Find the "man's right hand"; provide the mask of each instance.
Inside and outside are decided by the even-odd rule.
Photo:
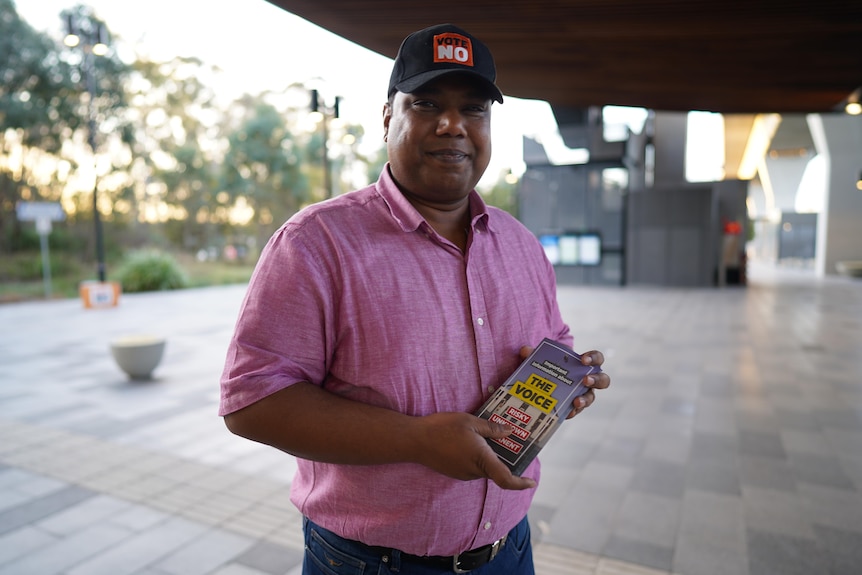
[[[536,487],[535,480],[514,476],[487,443],[486,438],[503,438],[510,434],[511,430],[508,426],[491,422],[467,413],[443,412],[421,417],[417,421],[419,436],[419,444],[416,461],[442,474],[459,480],[490,479],[503,489],[522,490]]]
[[[535,480],[514,476],[487,443],[485,438],[503,438],[511,432],[507,426],[490,422],[468,413],[444,412],[423,416],[412,416],[343,398],[309,383],[302,382],[281,390],[225,417],[225,423],[233,433],[277,448],[300,458],[330,463],[352,465],[369,465],[405,462],[419,463],[437,472],[459,480],[490,479],[504,489],[522,490],[535,487]]]

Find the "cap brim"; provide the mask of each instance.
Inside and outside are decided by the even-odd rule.
[[[429,82],[444,75],[453,74],[458,74],[467,75],[473,78],[486,87],[491,98],[499,103],[503,103],[503,95],[497,86],[484,77],[477,73],[468,70],[460,69],[439,69],[422,73],[402,81],[394,86],[395,90],[405,93],[410,93],[414,92]]]

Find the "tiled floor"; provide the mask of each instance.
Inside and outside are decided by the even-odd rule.
[[[543,452],[543,479],[532,510],[538,575],[847,575],[862,573],[862,281],[839,278],[818,280],[805,271],[755,267],[748,288],[690,289],[560,287],[561,306],[576,335],[577,349],[602,348],[614,383],[586,413],[566,424]],[[215,415],[222,358],[243,291],[242,286],[124,296],[118,309],[84,310],[76,300],[0,305],[0,575],[297,575],[302,546],[299,517],[286,498],[294,461],[282,453],[231,436]],[[152,382],[130,383],[109,358],[108,341],[127,333],[156,333],[169,339],[165,357]]]

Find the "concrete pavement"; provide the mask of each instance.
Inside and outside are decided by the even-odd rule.
[[[538,575],[699,575],[858,574],[862,553],[862,282],[841,278],[818,280],[805,271],[754,267],[749,288],[688,289],[560,287],[562,311],[575,330],[577,350],[603,349],[614,384],[587,412],[565,425],[543,453],[543,479],[531,512]],[[218,379],[244,285],[123,296],[115,309],[86,310],[77,299],[0,305],[0,575],[298,575],[302,549],[300,517],[287,498],[295,461],[284,453],[231,436],[217,416]],[[111,339],[128,334],[153,334],[168,338],[165,356],[152,381],[130,382],[114,363],[107,348]]]

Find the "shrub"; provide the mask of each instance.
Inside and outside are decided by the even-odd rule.
[[[149,250],[131,253],[121,265],[117,273],[124,292],[128,293],[177,289],[188,287],[188,279],[178,262],[170,254]]]
[[[37,281],[43,278],[43,269],[42,254],[38,251],[27,251],[0,255],[0,282],[27,281]],[[81,264],[76,260],[67,256],[50,252],[50,267],[52,276],[59,277],[70,275],[76,275],[81,273]]]

